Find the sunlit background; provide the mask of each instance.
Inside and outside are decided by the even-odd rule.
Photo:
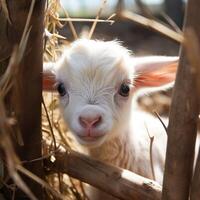
[[[84,16],[91,16],[96,14],[101,3],[101,0],[61,0],[62,5],[67,9],[71,16],[83,17]],[[142,0],[143,3],[148,6],[151,11],[155,12],[159,12],[163,10],[164,8],[164,0]],[[106,8],[104,10],[104,15],[108,15],[112,13],[114,10],[118,1],[116,0],[107,0]],[[137,6],[134,0],[124,0],[125,8],[129,10],[136,11],[138,10]],[[188,0],[182,0],[185,2]]]

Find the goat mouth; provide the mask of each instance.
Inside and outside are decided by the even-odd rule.
[[[101,146],[104,142],[106,138],[105,135],[100,135],[90,136],[86,135],[88,136],[77,135],[77,137],[76,137],[78,142],[82,145],[87,147],[88,148],[95,148]]]
[[[94,142],[101,139],[101,137],[102,139],[104,135],[100,135],[102,136],[94,136],[96,137],[92,136],[79,136],[80,139],[87,142]]]

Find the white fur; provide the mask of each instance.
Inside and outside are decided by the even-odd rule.
[[[54,67],[54,71],[57,81],[64,83],[68,94],[60,98],[63,115],[70,129],[80,143],[89,147],[89,154],[95,158],[120,167],[128,169],[138,174],[152,179],[152,169],[150,163],[150,156],[149,152],[150,144],[150,139],[147,132],[154,136],[153,149],[154,171],[155,169],[156,180],[162,183],[162,176],[164,164],[164,159],[166,144],[166,133],[159,120],[148,114],[139,110],[135,107],[134,92],[134,79],[137,75],[138,70],[143,68],[137,68],[141,63],[152,59],[158,61],[162,58],[167,61],[167,57],[161,57],[142,59],[138,60],[133,58],[128,50],[122,46],[116,41],[107,42],[82,39],[74,42],[63,54],[61,58]],[[97,133],[100,137],[90,140],[84,140],[82,137],[85,133],[78,120],[80,115],[92,115],[96,112],[102,116],[102,123],[96,129]],[[119,87],[124,82],[129,82],[131,86],[131,91],[129,97],[123,97],[118,94]],[[174,59],[169,59],[170,63]],[[175,57],[174,61],[178,60]]]

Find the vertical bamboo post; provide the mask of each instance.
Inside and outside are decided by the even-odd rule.
[[[190,186],[192,174],[194,155],[194,150],[196,137],[198,113],[199,113],[198,98],[196,84],[195,75],[192,71],[187,59],[184,47],[182,47],[180,57],[180,61],[177,74],[173,95],[168,128],[168,139],[166,159],[164,178],[163,187],[162,200],[188,200]],[[197,0],[189,0],[188,3],[186,16],[185,20],[184,31],[188,28],[192,28],[196,33],[199,39],[200,37],[200,28],[199,24],[200,14],[199,10],[200,2]]]
[[[28,41],[24,55],[20,64],[20,72],[19,77],[16,77],[18,82],[18,89],[17,93],[19,94],[16,98],[16,102],[17,106],[16,113],[19,126],[23,140],[24,145],[15,144],[17,153],[21,161],[29,161],[33,159],[41,157],[42,142],[41,125],[41,110],[42,88],[42,74],[43,52],[44,9],[45,5],[45,0],[36,0],[30,22],[30,33]],[[20,4],[17,0],[13,1],[7,1],[7,4],[11,22],[7,27],[7,34],[9,45],[12,45],[12,47],[20,42],[27,18],[32,0],[20,0]],[[38,199],[43,199],[44,194],[43,192],[43,188],[32,180],[25,177],[23,177],[28,186]],[[26,163],[25,167],[38,176],[42,178],[43,176],[43,170],[42,161]],[[17,197],[17,199],[28,199],[25,195],[20,192]]]

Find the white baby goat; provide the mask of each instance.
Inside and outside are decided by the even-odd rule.
[[[56,82],[56,87],[60,95],[60,100],[64,118],[70,129],[80,143],[88,147],[90,155],[95,158],[108,163],[127,169],[148,178],[153,178],[149,152],[150,139],[148,133],[154,136],[153,151],[153,160],[156,180],[161,183],[163,171],[166,141],[166,133],[159,120],[137,108],[135,98],[138,93],[149,91],[160,90],[164,88],[168,88],[174,80],[178,57],[167,57],[159,56],[134,58],[127,49],[122,46],[116,41],[109,41],[109,42],[81,39],[72,43],[70,47],[65,50],[61,58],[54,64],[49,64],[44,74],[44,89],[50,90],[54,90],[53,84]]]

